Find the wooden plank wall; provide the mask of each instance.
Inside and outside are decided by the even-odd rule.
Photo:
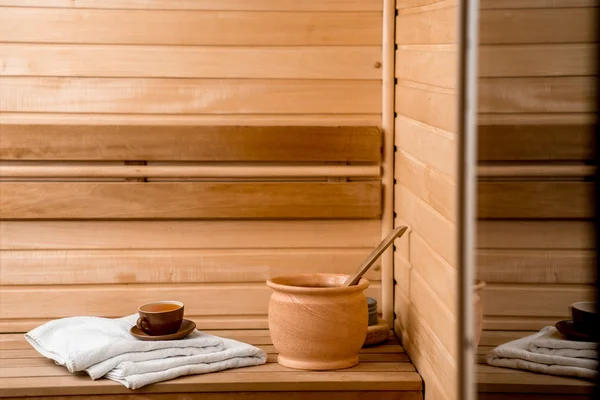
[[[47,162],[42,168],[23,170],[16,161],[2,163],[3,174],[13,174],[4,191],[9,207],[2,210],[12,219],[0,222],[1,308],[0,332],[23,332],[51,318],[80,314],[112,317],[135,311],[139,302],[174,297],[184,300],[188,314],[203,328],[265,328],[269,291],[263,282],[273,275],[317,271],[350,272],[379,240],[381,233],[378,209],[374,214],[325,220],[318,215],[283,207],[275,215],[266,215],[267,203],[253,216],[271,219],[236,219],[258,210],[232,207],[217,220],[206,219],[211,213],[195,213],[194,203],[206,207],[223,205],[204,203],[201,194],[232,176],[231,165],[211,165],[210,154],[226,151],[235,155],[235,144],[202,153],[202,147],[186,146],[185,126],[381,126],[381,81],[382,1],[363,0],[249,1],[231,0],[174,1],[170,0],[26,0],[0,0],[0,127],[15,140],[34,141],[31,135],[37,135],[43,154],[59,157],[71,167]],[[334,198],[344,193],[333,188],[342,175],[296,178],[280,163],[299,161],[263,151],[254,161],[269,161],[254,169],[237,168],[242,178],[274,182],[237,189],[255,194],[254,205],[276,181],[275,192],[287,186],[296,194],[307,193],[300,188],[330,182]],[[172,205],[184,214],[176,214],[151,191],[162,178],[182,195],[182,183],[194,181],[188,200]],[[147,183],[132,183],[117,195],[107,187],[125,179],[144,180],[150,170],[156,176]],[[88,209],[90,197],[102,208],[106,194],[119,209]],[[369,274],[373,282],[368,294],[379,299],[379,269]],[[147,165],[131,176],[131,166],[123,171],[123,160]],[[176,184],[162,172],[181,165]],[[138,131],[131,142],[115,125]],[[103,159],[104,152],[114,155],[120,152],[134,158]],[[96,146],[92,156],[80,153],[82,145]],[[379,194],[377,163],[375,167],[375,186],[366,191]],[[26,159],[37,156],[29,150],[11,157]],[[307,133],[300,128],[289,129],[290,138]],[[328,141],[313,130],[306,137]],[[103,147],[102,140],[113,141],[110,150]],[[198,176],[217,177],[198,183]],[[41,203],[48,195],[56,203]],[[90,178],[100,165],[103,172]],[[71,134],[81,139],[74,146]],[[335,201],[324,206],[333,211]],[[10,149],[1,148],[3,159]],[[359,185],[371,184],[357,178]]]
[[[591,163],[594,156],[594,124],[597,52],[596,30],[598,2],[594,0],[520,1],[487,0],[481,2],[479,86],[479,173],[478,276],[489,284],[483,292],[484,330],[535,330],[569,316],[570,303],[591,299],[593,295],[595,253],[593,239],[592,176],[595,170]]]
[[[457,388],[456,359],[457,355],[456,300],[457,273],[456,266],[456,158],[457,154],[456,133],[458,66],[457,48],[458,20],[457,2],[453,0],[433,1],[419,1],[397,0],[398,13],[396,27],[396,122],[395,197],[396,225],[408,224],[413,230],[397,242],[395,254],[395,331],[402,336],[404,346],[424,380],[426,399],[454,399]]]

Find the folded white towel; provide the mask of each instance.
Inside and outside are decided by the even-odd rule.
[[[566,340],[556,328],[552,327],[547,327],[545,333],[530,342],[529,351],[540,354],[554,355],[559,356],[577,358],[585,358],[587,359],[598,360],[598,344],[593,342],[585,342]]]
[[[531,342],[546,334],[553,327],[545,327],[538,333],[513,341],[503,344],[491,351],[487,356],[487,363],[494,366],[525,370],[548,374],[578,377],[588,379],[595,379],[598,375],[598,362],[594,360],[567,357],[555,355],[539,354],[529,351]]]
[[[173,341],[141,341],[131,335],[130,330],[137,319],[137,313],[123,318],[113,319],[94,317],[73,317],[54,320],[40,326],[25,334],[26,340],[39,352],[46,357],[54,360],[57,364],[66,366],[70,372],[83,371],[94,365],[107,361],[105,368],[112,369],[123,359],[108,360],[124,354],[161,350],[166,350],[161,356],[167,356],[171,348],[209,348],[208,351],[219,351],[223,349],[223,342],[218,338],[195,331],[184,339]],[[174,352],[174,356],[182,353]],[[100,376],[92,376],[93,380]]]
[[[230,339],[221,339],[224,344],[224,350],[208,354],[201,354],[189,356],[182,356],[136,362],[126,361],[121,363],[107,374],[106,377],[121,383],[131,389],[136,389],[149,384],[167,380],[186,375],[210,373],[232,368],[260,365],[266,363],[266,354],[262,349]]]

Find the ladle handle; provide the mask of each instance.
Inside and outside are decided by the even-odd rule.
[[[396,228],[379,244],[377,248],[372,251],[369,255],[361,264],[354,275],[349,277],[344,283],[344,286],[350,286],[355,285],[359,282],[362,277],[369,269],[372,265],[381,255],[393,242],[396,238],[402,236],[409,227],[401,226]]]

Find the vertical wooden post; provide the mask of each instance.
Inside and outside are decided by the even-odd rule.
[[[394,191],[394,110],[395,73],[394,69],[395,37],[395,0],[383,0],[382,67],[382,126],[383,134],[382,183],[383,187],[382,238],[386,237],[392,230],[394,225],[394,203],[393,199]],[[393,295],[394,291],[393,257],[393,249],[388,249],[383,255],[381,260],[382,300],[382,316],[392,327],[394,317],[393,313],[394,305]]]

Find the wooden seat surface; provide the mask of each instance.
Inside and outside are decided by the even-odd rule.
[[[485,357],[488,352],[498,345],[534,333],[525,331],[484,331],[480,344],[477,350],[478,356],[477,374],[478,394],[479,400],[581,400],[592,399],[593,382],[584,380],[536,373],[506,368],[493,367],[486,364]]]
[[[75,375],[36,352],[25,340],[22,334],[0,334],[0,398],[24,397],[67,396],[71,399],[93,398],[109,394],[112,398],[132,400],[136,397],[114,396],[139,394],[142,399],[194,399],[199,398],[211,400],[236,398],[251,399],[275,399],[285,395],[287,399],[298,399],[308,395],[313,399],[341,400],[345,399],[412,400],[422,399],[422,380],[395,337],[391,336],[389,341],[382,345],[363,349],[360,356],[360,364],[353,368],[335,371],[303,371],[288,369],[276,363],[277,354],[267,330],[216,330],[209,333],[246,342],[262,348],[268,353],[267,365],[237,369],[202,375],[189,376],[148,386],[135,391],[130,390],[115,382],[105,379],[93,381],[85,374]]]

